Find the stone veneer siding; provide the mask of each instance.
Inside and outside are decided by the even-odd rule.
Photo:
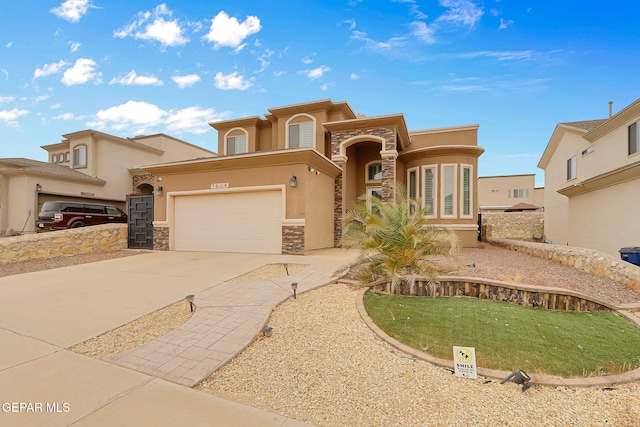
[[[497,239],[512,239],[530,241],[539,241],[544,238],[544,212],[484,212],[482,216],[483,237]]]
[[[343,177],[341,172],[335,179],[334,194],[334,247],[338,248],[342,246],[342,235],[343,229],[342,225],[343,217],[342,211],[343,207],[342,201],[343,189]],[[337,161],[336,163],[341,169],[343,165],[341,161]]]
[[[282,253],[292,255],[300,254],[304,254],[305,248],[305,238],[304,233],[305,231],[304,226],[282,226]]]
[[[551,310],[568,311],[610,311],[616,309],[603,302],[591,299],[581,294],[567,290],[554,288],[540,288],[533,286],[509,283],[485,279],[441,276],[436,286],[430,286],[423,280],[417,280],[414,289],[413,296],[437,297],[471,297],[506,302],[522,306],[543,308]],[[389,283],[377,283],[372,286],[372,290],[380,292],[389,292]],[[407,285],[403,283],[397,287],[395,293],[402,295],[410,295]]]
[[[153,226],[153,249],[158,250],[169,251],[169,227],[159,227]]]
[[[88,253],[105,252],[127,249],[128,241],[128,226],[124,224],[107,224],[102,225],[43,233],[31,234],[21,236],[5,237],[0,239],[0,264],[25,260],[44,259]]]
[[[133,180],[132,193],[135,193],[140,185],[143,184],[148,184],[155,188],[154,178],[152,174],[149,173],[145,174],[134,175]]]
[[[537,257],[556,261],[588,273],[607,278],[640,292],[640,267],[592,249],[513,240],[507,239],[487,239],[488,243]]]

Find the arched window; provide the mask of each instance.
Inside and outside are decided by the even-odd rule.
[[[374,181],[378,181],[382,180],[382,163],[378,161],[374,161],[376,162],[371,162],[366,165],[366,182]]]
[[[314,147],[314,129],[315,120],[312,115],[304,114],[300,114],[290,118],[287,122],[287,148],[293,149],[300,148],[310,148]]]
[[[225,144],[224,151],[226,155],[231,155],[238,154],[247,153],[247,134],[246,130],[238,128],[229,130],[225,136]]]
[[[57,154],[53,154],[51,157],[51,162],[53,163],[57,163],[58,159],[57,161]]]
[[[87,165],[87,149],[86,145],[80,145],[75,147],[73,151],[74,155],[73,161],[73,165],[75,168],[86,167]]]

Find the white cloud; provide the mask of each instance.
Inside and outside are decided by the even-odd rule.
[[[326,73],[330,71],[330,68],[326,66],[322,66],[315,68],[304,72],[310,80],[314,80],[320,78]]]
[[[94,120],[86,125],[100,129],[106,128],[129,131],[136,134],[144,134],[150,129],[165,125],[164,131],[180,133],[185,132],[197,134],[202,134],[212,129],[208,123],[225,119],[231,116],[229,112],[218,113],[213,108],[203,109],[197,106],[191,106],[186,108],[174,110],[164,110],[156,105],[145,102],[131,100],[125,103],[103,110],[98,111]]]
[[[236,72],[229,74],[225,75],[220,72],[218,72],[215,77],[215,86],[220,89],[225,90],[237,89],[238,90],[245,90],[252,86],[252,82],[244,79],[244,76],[240,75]]]
[[[350,75],[350,79],[352,80],[356,80],[360,79],[361,76],[359,74],[355,73],[351,73]]]
[[[0,96],[0,103],[7,103],[12,102],[15,98],[16,97],[10,96]]]
[[[483,10],[471,1],[469,0],[440,0],[440,6],[450,9],[439,17],[438,17],[437,21],[447,21],[456,24],[461,24],[473,27],[479,20],[483,14]]]
[[[80,42],[71,41],[69,42],[68,43],[70,47],[70,51],[72,52],[75,52],[80,48],[81,44]]]
[[[86,14],[89,8],[95,8],[95,7],[90,0],[66,0],[59,6],[51,9],[50,12],[59,17],[73,23],[77,23],[81,19],[84,14]]]
[[[355,40],[363,41],[367,47],[373,50],[378,51],[386,51],[391,50],[395,48],[402,47],[406,45],[406,38],[402,37],[395,37],[388,40],[384,42],[376,41],[369,38],[366,32],[358,31],[357,30],[352,32],[351,38]]]
[[[262,55],[258,56],[257,60],[261,62],[261,67],[260,69],[256,71],[256,73],[260,73],[264,71],[268,66],[271,62],[269,60],[274,53],[275,52],[267,49]]]
[[[189,87],[193,85],[201,80],[200,76],[196,74],[188,74],[190,75],[178,76],[172,76],[171,79],[181,88]]]
[[[5,75],[5,80],[8,80],[9,74],[8,70],[7,70],[3,68],[4,69],[0,69],[0,72]]]
[[[500,18],[500,22],[499,29],[505,29],[512,25],[515,22],[512,20],[506,20],[506,21],[502,18]]]
[[[34,100],[35,103],[38,103],[43,101],[51,97],[49,96],[51,95],[43,95],[36,97]]]
[[[164,82],[159,79],[155,76],[140,76],[133,70],[125,75],[120,77],[114,78],[108,84],[118,84],[127,86],[134,85],[146,86],[151,85],[159,86],[164,85]]]
[[[455,57],[461,59],[470,59],[483,56],[497,59],[499,61],[512,61],[533,59],[535,52],[531,50],[524,50],[522,51],[483,51],[469,52],[460,54],[456,54]]]
[[[9,126],[16,127],[20,125],[17,121],[18,118],[29,114],[29,111],[20,109],[15,108],[11,110],[0,110],[0,122],[4,122],[4,123]]]
[[[435,36],[434,38],[435,30],[429,26],[425,23],[420,21],[415,21],[411,23],[412,33],[413,35],[425,43],[430,45],[436,42]]]
[[[7,48],[11,48],[13,43],[14,42],[9,42],[4,46]]]
[[[92,59],[84,58],[79,58],[73,66],[65,71],[61,80],[62,83],[68,86],[82,84],[92,80],[97,84],[102,83],[102,74],[95,71],[97,64]]]
[[[49,75],[58,73],[62,71],[62,68],[68,64],[65,60],[61,60],[55,63],[46,64],[41,68],[37,68],[34,72],[34,79],[47,76]]]
[[[236,17],[230,17],[225,11],[220,11],[211,21],[211,26],[209,31],[203,38],[208,41],[214,43],[214,48],[218,49],[223,46],[236,48],[241,44],[245,38],[252,34],[259,32],[261,30],[260,19],[256,16],[247,16],[245,20],[241,24]]]
[[[347,19],[349,20],[345,20],[342,22],[349,25],[349,30],[351,30],[355,29],[356,25],[356,21],[353,19]]]
[[[166,20],[165,17],[169,18],[173,16],[173,12],[164,4],[159,4],[153,11],[139,12],[135,21],[118,30],[114,33],[114,37],[118,38],[133,37],[137,39],[150,40],[159,42],[164,46],[179,46],[185,44],[190,40],[183,35],[183,29],[180,23],[177,19],[172,19]]]
[[[53,119],[69,121],[70,120],[83,120],[87,117],[85,116],[76,116],[75,114],[67,112],[63,114],[53,117]]]
[[[304,57],[302,60],[303,63],[307,65],[313,63],[313,59],[312,59],[308,57]]]

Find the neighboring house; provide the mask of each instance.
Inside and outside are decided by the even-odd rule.
[[[124,209],[127,194],[153,194],[155,184],[150,174],[138,168],[142,164],[216,155],[211,151],[163,134],[126,138],[122,138],[92,130],[82,131],[63,135],[64,139],[59,143],[41,147],[48,152],[49,163],[26,159],[0,159],[0,236],[10,227],[18,232],[34,232],[37,215],[43,203],[50,200],[85,201],[113,204]]]
[[[524,174],[520,175],[492,176],[478,177],[478,196],[480,212],[505,211],[523,203],[529,205],[528,210],[542,210],[544,205],[544,188],[539,187],[535,187],[535,174]]]
[[[268,253],[301,253],[311,250],[341,246],[342,219],[349,208],[362,195],[366,194],[392,201],[396,181],[407,187],[410,197],[421,200],[428,206],[430,223],[449,227],[459,235],[464,246],[475,246],[477,238],[477,160],[484,150],[477,146],[477,125],[409,132],[402,114],[373,117],[355,115],[348,103],[324,100],[269,109],[264,117],[250,117],[211,123],[218,132],[219,157],[153,165],[144,167],[162,183],[164,194],[155,198],[154,247],[158,249]]]
[[[640,246],[640,222],[638,218],[640,187],[640,98],[608,119],[557,124],[538,166],[545,170],[545,233],[547,240],[555,244],[575,246],[595,249],[617,257],[619,248],[630,246]]]

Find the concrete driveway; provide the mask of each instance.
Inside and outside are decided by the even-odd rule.
[[[88,264],[0,278],[0,425],[24,426],[45,425],[140,425],[293,426],[306,424],[275,414],[231,402],[139,372],[69,352],[66,348],[112,329],[181,299],[188,294],[195,294],[265,264],[278,262],[319,263],[341,265],[354,257],[352,253],[338,249],[318,252],[307,257],[293,256],[176,252],[157,252]]]

